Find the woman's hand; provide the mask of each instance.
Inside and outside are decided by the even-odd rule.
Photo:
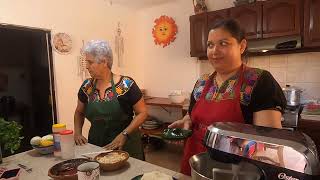
[[[125,137],[122,133],[120,134],[110,143],[103,147],[104,149],[109,150],[113,150],[117,149],[122,150],[122,149],[125,144],[127,140],[127,139],[126,135]]]
[[[88,141],[87,140],[83,135],[79,134],[75,134],[74,137],[74,138],[76,145],[83,145],[87,143]]]
[[[169,125],[168,128],[180,128],[184,129],[189,130],[191,129],[192,123],[190,118],[189,115],[186,115],[183,119],[179,120],[176,121]]]
[[[82,128],[84,123],[85,115],[84,117],[85,104],[83,103],[78,99],[78,101],[76,109],[74,115],[74,138],[76,145],[83,145],[87,143],[88,142],[86,138],[82,135]]]

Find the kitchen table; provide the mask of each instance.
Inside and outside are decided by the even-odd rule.
[[[31,150],[25,152],[10,156],[3,159],[3,162],[0,167],[9,168],[17,168],[19,163],[33,169],[31,173],[27,173],[24,169],[20,175],[20,180],[40,180],[51,179],[48,175],[48,170],[54,165],[64,160],[51,155],[42,155],[38,154],[35,150]],[[148,172],[156,170],[182,180],[191,180],[191,177],[182,174],[153,164],[130,157],[126,166],[116,171],[110,172],[105,172],[101,171],[100,180],[129,180],[138,175]],[[82,157],[81,154],[92,152],[95,152],[103,150],[102,148],[91,144],[87,144],[82,146],[76,146],[75,151],[76,157]]]

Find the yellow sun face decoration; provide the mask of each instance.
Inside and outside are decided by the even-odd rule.
[[[177,27],[174,20],[170,17],[164,15],[154,21],[155,23],[152,32],[154,39],[154,41],[156,45],[161,45],[164,47],[168,46],[168,45],[176,39]]]

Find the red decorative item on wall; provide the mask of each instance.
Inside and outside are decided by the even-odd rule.
[[[163,15],[162,16],[154,21],[155,23],[152,32],[154,39],[155,44],[157,45],[161,45],[164,47],[168,46],[168,45],[176,39],[177,27],[177,26],[173,18]]]

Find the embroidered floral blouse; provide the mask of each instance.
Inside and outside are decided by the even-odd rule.
[[[242,112],[244,118],[246,123],[252,124],[253,118],[253,113],[258,111],[272,109],[277,110],[283,113],[286,105],[286,100],[281,88],[271,74],[267,71],[255,68],[244,66],[244,81],[241,87],[240,92],[240,104]],[[221,101],[227,99],[235,99],[235,85],[237,84],[240,73],[238,73],[223,83],[219,89],[214,77],[215,73],[210,75],[206,74],[197,80],[191,95],[190,101],[189,112],[190,115],[195,104],[199,99],[204,88],[206,81],[214,79],[214,81],[205,96],[206,101]]]
[[[117,94],[117,98],[122,109],[125,112],[131,117],[133,117],[134,113],[133,112],[133,105],[137,103],[142,97],[142,93],[138,86],[132,78],[127,76],[121,76],[120,80],[115,85]],[[86,104],[89,100],[90,102],[95,101],[110,101],[116,95],[112,92],[112,88],[110,87],[105,90],[105,96],[103,99],[99,99],[99,90],[97,90],[97,89],[93,92],[92,93],[95,80],[91,78],[86,80],[85,80],[81,86],[78,92],[78,98],[81,102]]]

